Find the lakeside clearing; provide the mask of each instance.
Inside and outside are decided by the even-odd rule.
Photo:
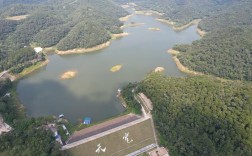
[[[154,27],[152,28],[148,28],[148,30],[155,31],[160,31],[162,29],[155,27],[157,28]]]
[[[110,41],[107,41],[107,42],[96,46],[91,48],[77,48],[65,51],[63,51],[55,50],[55,52],[59,55],[73,54],[77,54],[91,52],[100,50],[105,48],[109,46],[110,45]]]
[[[17,21],[25,19],[29,16],[31,16],[27,14],[27,15],[13,16],[6,17],[7,20],[12,20]]]
[[[122,65],[117,65],[113,66],[110,70],[111,72],[115,72],[119,71],[122,67]]]
[[[77,71],[73,70],[68,70],[70,71],[67,71],[60,76],[61,81],[62,80],[74,78],[77,74]]]

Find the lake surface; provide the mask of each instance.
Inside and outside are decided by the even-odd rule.
[[[190,43],[195,40],[200,39],[200,37],[196,32],[196,26],[192,26],[185,30],[180,32],[176,32],[166,25],[155,20],[153,16],[135,15],[125,23],[136,22],[146,23],[140,26],[126,28],[123,30],[131,35],[113,41],[108,48],[95,52],[82,54],[59,56],[55,54],[48,57],[50,61],[48,65],[33,73],[20,81],[17,86],[17,91],[21,102],[26,108],[28,115],[35,117],[49,115],[58,115],[63,113],[68,120],[75,122],[86,117],[91,117],[93,122],[100,121],[122,113],[124,109],[120,102],[116,97],[117,89],[126,85],[130,82],[134,82],[142,80],[148,73],[159,66],[166,68],[164,73],[169,76],[176,76],[174,77],[185,76],[177,68],[173,60],[171,55],[167,53],[168,49],[172,48],[175,44]],[[78,72],[75,78],[65,80],[61,80],[60,75],[69,70],[75,70]],[[122,66],[121,70],[114,73],[110,72],[110,68],[120,63]],[[152,31],[147,29],[151,27],[158,27],[162,31]]]

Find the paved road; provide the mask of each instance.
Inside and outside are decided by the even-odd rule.
[[[157,147],[157,144],[153,144],[149,145],[134,152],[127,155],[125,156],[136,156],[145,152],[149,151],[149,150],[154,148]]]

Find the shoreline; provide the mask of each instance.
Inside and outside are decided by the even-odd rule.
[[[207,33],[207,32],[199,28],[198,26],[201,20],[202,19],[196,19],[184,25],[180,26],[175,26],[176,24],[177,23],[169,20],[168,20],[157,18],[155,19],[158,21],[164,23],[170,26],[171,26],[174,31],[182,31],[193,25],[197,25],[197,27],[196,32],[201,36],[199,37],[204,37]]]
[[[158,16],[161,16],[165,14],[163,13],[162,13],[152,10],[139,10],[137,11],[136,9],[135,14],[139,15],[152,16],[154,14]]]
[[[175,62],[178,69],[182,72],[186,74],[188,74],[194,76],[208,76],[213,77],[221,81],[222,82],[233,82],[238,80],[231,80],[223,78],[213,75],[209,74],[209,75],[204,73],[191,70],[187,67],[183,65],[177,57],[177,54],[178,56],[180,52],[176,50],[172,49],[169,49],[167,52],[167,53],[172,55],[174,57],[172,57],[174,61]]]
[[[181,31],[193,25],[198,25],[201,20],[202,19],[196,19],[188,23],[181,26],[176,26],[176,22],[175,22],[168,20],[157,18],[156,20],[163,23],[167,24],[171,26],[173,30],[177,31]],[[201,32],[204,30],[200,30]]]
[[[104,43],[93,47],[91,48],[77,48],[65,51],[63,51],[55,50],[55,52],[59,55],[74,54],[78,54],[92,52],[100,50],[108,47],[111,43],[111,41],[108,41]]]
[[[204,37],[207,33],[207,32],[197,27],[197,30],[196,30],[198,34],[202,37]]]
[[[116,34],[111,34],[111,38],[113,39],[117,39],[122,37],[127,36],[130,34],[126,32],[122,32],[124,33]]]
[[[201,19],[197,19],[193,20],[190,22],[186,24],[180,26],[176,26],[176,22],[173,21],[160,18],[156,18],[157,21],[164,23],[170,26],[175,31],[181,31],[188,28],[189,27],[193,25],[197,25],[197,29],[196,32],[202,37],[204,37],[207,33],[207,32],[199,28],[198,25],[200,23]],[[153,16],[153,14],[158,15],[156,16],[161,16],[165,14],[163,13],[162,13],[152,10],[138,10],[140,11],[135,10],[135,14],[149,16]]]
[[[131,24],[124,25],[119,28],[123,29],[129,27],[134,27],[144,25],[146,23],[129,23]]]
[[[185,73],[187,74],[200,76],[201,75],[205,75],[205,74],[191,70],[187,67],[183,65],[177,57],[177,54],[178,56],[180,52],[173,49],[169,49],[167,52],[173,56],[174,57],[172,57],[174,61],[176,64],[176,65],[180,71]]]
[[[129,19],[130,18],[134,15],[132,14],[122,17],[119,18],[119,21],[124,22],[128,21]]]
[[[15,76],[15,81],[17,81],[25,76],[26,76],[39,69],[45,66],[49,63],[49,59],[46,58],[46,60],[42,62],[38,62],[37,64],[24,69],[22,72],[16,75]]]

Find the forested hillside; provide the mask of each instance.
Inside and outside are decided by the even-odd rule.
[[[211,33],[206,36],[202,39],[194,42],[190,45],[178,45],[173,48],[181,52],[178,57],[181,63],[189,68],[189,69],[202,72],[202,73],[211,74],[216,76],[225,78],[229,79],[242,80],[252,81],[252,28],[225,28]]]
[[[244,1],[236,0],[203,0],[205,1],[199,0],[154,0],[156,1],[150,0],[113,0],[121,4],[124,4],[129,2],[133,2],[137,4],[136,10],[147,10],[149,9],[157,11],[165,14],[161,18],[169,20],[176,22],[177,26],[180,26],[186,24],[195,19],[202,19],[202,20],[199,26],[202,29],[206,31],[211,31],[215,29],[224,28],[231,25],[250,25],[251,27],[252,22],[251,18],[252,8],[252,1],[248,0],[242,0]]]
[[[251,121],[252,117],[252,89],[251,84],[244,83],[222,82],[221,81],[211,77],[202,76],[183,78],[169,78],[157,73],[152,73],[143,80],[138,86],[138,92],[143,92],[150,98],[154,106],[152,113],[154,117],[155,123],[160,135],[161,144],[169,148],[170,155],[184,155],[188,156],[193,155],[217,155],[221,156],[226,155],[243,155],[245,156],[252,155],[252,138],[250,134],[252,133]]]
[[[29,4],[40,3],[44,1],[47,1],[45,0],[0,0],[0,7],[3,7],[8,6],[12,4]]]
[[[0,9],[0,70],[6,70],[15,65],[10,61],[12,56],[17,54],[20,48],[26,47],[32,45],[44,47],[49,47],[54,46],[59,50],[67,50],[77,48],[89,48],[103,43],[111,39],[110,33],[122,33],[120,27],[123,23],[118,20],[121,17],[127,15],[127,12],[117,5],[108,0],[101,1],[97,0],[80,0],[76,1],[66,0],[45,0],[41,1],[35,0],[4,0]],[[10,18],[14,16],[14,19]],[[33,57],[36,57],[35,53]]]

